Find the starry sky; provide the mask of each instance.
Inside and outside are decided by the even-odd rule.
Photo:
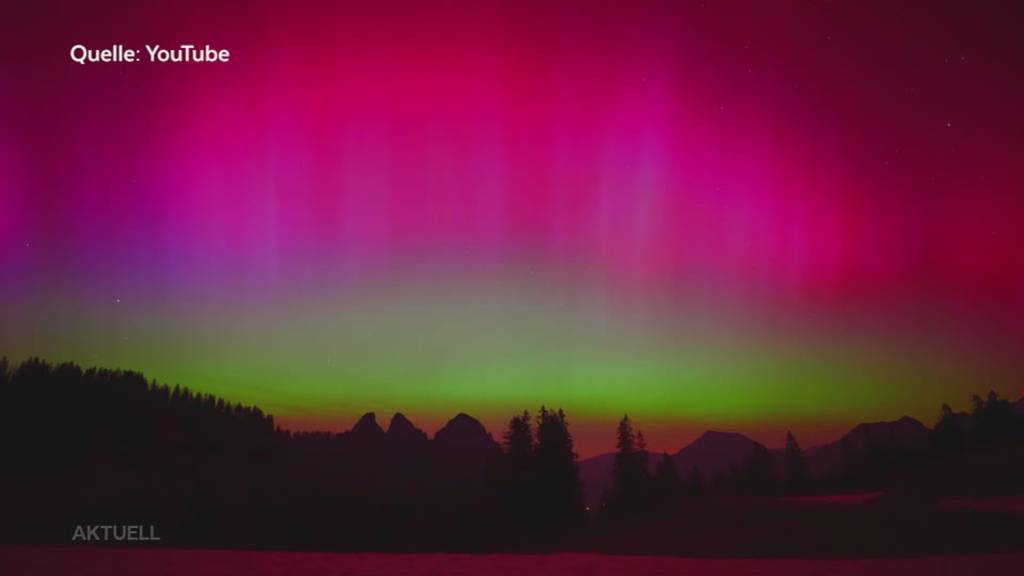
[[[339,2],[13,3],[0,42],[0,354],[142,370],[150,377],[263,407],[290,429],[346,429],[366,410],[385,418],[398,409],[431,433],[458,410],[478,416],[496,435],[510,414],[544,404],[566,408],[583,457],[612,448],[616,419],[627,411],[645,431],[652,449],[675,450],[707,428],[738,431],[776,447],[790,428],[805,445],[833,439],[855,423],[912,415],[931,425],[943,400],[964,409],[971,394],[993,389],[1014,398],[1024,386],[1024,40],[1024,9],[1016,3],[884,2],[702,2],[570,0],[563,2]],[[232,51],[228,64],[73,63],[67,53],[77,42],[91,47],[198,44]]]

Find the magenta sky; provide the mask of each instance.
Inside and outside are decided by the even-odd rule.
[[[187,1],[171,7],[27,3],[9,8],[0,91],[0,295],[11,314],[2,324],[0,353],[123,366],[268,407],[291,423],[346,421],[361,409],[402,409],[431,422],[458,407],[497,421],[526,404],[559,403],[594,423],[611,419],[621,405],[663,428],[666,447],[691,428],[717,422],[755,433],[771,444],[786,425],[824,437],[857,420],[911,414],[930,421],[941,398],[963,405],[969,393],[993,387],[1012,395],[1018,387],[1024,334],[1024,133],[1021,10],[955,3],[594,2],[256,2],[246,9]],[[186,42],[232,50],[227,65],[74,64],[66,53],[75,42],[94,47]],[[829,366],[822,343],[855,357],[835,364],[835,380],[814,369],[814,390],[790,389],[809,369],[798,360],[762,373],[752,358],[784,345]],[[734,372],[671,354],[693,340],[743,364]],[[912,348],[911,367],[858,380],[858,362],[868,357],[888,366]],[[309,369],[327,343],[337,343],[338,363]],[[537,341],[568,350],[535,361]],[[629,391],[614,384],[641,369],[648,370]],[[468,313],[444,297],[484,301]],[[532,311],[507,322],[499,311],[526,306]],[[466,350],[483,332],[508,334]],[[360,337],[358,323],[384,335]],[[637,349],[612,362],[607,351]],[[383,312],[367,314],[366,293]]]

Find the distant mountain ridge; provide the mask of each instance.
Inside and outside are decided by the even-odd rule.
[[[679,450],[673,457],[677,469],[682,475],[686,476],[690,474],[694,466],[698,466],[704,478],[712,478],[729,472],[743,465],[751,456],[755,447],[761,444],[739,433],[712,431],[706,431],[692,443]]]
[[[386,431],[378,425],[374,412],[362,415],[349,430],[338,434],[338,438],[353,449],[375,449],[385,444],[406,454],[418,453],[428,450],[446,460],[455,461],[463,460],[470,468],[477,467],[500,450],[500,445],[478,420],[464,413],[456,414],[431,437],[417,427],[401,413],[394,413]],[[863,454],[875,449],[915,451],[925,449],[929,441],[930,429],[915,418],[905,416],[896,420],[859,423],[834,442],[804,448],[804,454],[811,477],[822,478],[841,471],[845,458],[852,454]],[[698,470],[704,482],[727,476],[747,464],[756,447],[764,447],[760,443],[740,433],[708,430],[692,442],[670,455],[680,475],[688,480]],[[591,507],[599,505],[610,485],[615,454],[610,452],[577,461],[586,504]],[[770,449],[770,453],[776,477],[784,476],[783,449]],[[957,420],[965,430],[973,426],[973,417],[968,413],[956,413]],[[1024,398],[1011,405],[1015,412],[1024,414]],[[648,464],[653,472],[659,458],[659,454],[651,454]]]
[[[407,418],[401,412],[396,412],[393,416],[389,424],[386,434],[389,440],[399,443],[421,444],[428,441],[426,433],[417,427]]]
[[[814,477],[822,477],[836,472],[843,466],[844,452],[853,453],[863,453],[875,448],[906,450],[922,450],[926,448],[929,440],[930,429],[914,418],[905,416],[897,420],[858,424],[838,440],[806,449],[805,454],[810,474]]]
[[[456,414],[430,438],[401,413],[394,413],[386,431],[377,423],[375,413],[370,412],[361,416],[349,430],[338,434],[338,438],[352,450],[384,449],[385,444],[406,454],[430,450],[452,460],[464,459],[479,465],[501,448],[480,421],[464,413]],[[836,441],[808,448],[804,450],[809,471],[813,477],[823,477],[838,471],[843,463],[844,451],[859,453],[878,446],[910,450],[923,449],[928,443],[929,428],[916,419],[906,416],[897,420],[862,423],[856,425]],[[681,477],[690,478],[696,468],[705,482],[728,475],[744,467],[760,443],[740,433],[709,430],[687,445],[670,455]],[[614,464],[614,453],[607,453],[577,461],[585,500],[588,506],[598,506],[611,483],[611,475]],[[777,477],[782,475],[782,449],[774,449],[770,451]],[[659,456],[653,453],[648,463],[653,471]],[[1024,410],[1024,400],[1014,405],[1016,410]],[[972,417],[968,414],[962,414],[967,421]]]
[[[810,475],[820,478],[838,471],[843,461],[843,451],[863,452],[875,446],[913,450],[927,447],[930,429],[914,418],[905,416],[897,420],[858,424],[836,441],[804,449]],[[671,456],[679,474],[689,479],[695,466],[705,482],[730,473],[744,466],[760,443],[739,433],[715,431],[707,431]],[[578,461],[585,500],[589,507],[598,505],[611,484],[611,475],[614,462],[614,453],[607,453]],[[770,450],[776,475],[782,477],[783,449]],[[648,463],[653,470],[659,456],[653,453]],[[1024,400],[1019,403],[1024,411]]]
[[[452,418],[430,438],[401,413],[397,412],[391,417],[387,432],[377,423],[375,412],[369,412],[362,415],[351,428],[335,435],[344,445],[354,448],[367,448],[381,446],[386,442],[390,445],[400,445],[408,448],[429,445],[448,450],[489,451],[500,447],[480,421],[464,413],[460,413]]]
[[[367,442],[381,442],[385,439],[386,434],[376,421],[375,413],[370,412],[363,415],[350,430],[343,434],[349,441]]]

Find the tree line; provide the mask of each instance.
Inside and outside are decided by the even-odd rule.
[[[1021,521],[970,513],[951,516],[936,505],[943,497],[1018,493],[1024,486],[1024,420],[997,394],[975,399],[972,414],[957,414],[944,405],[926,448],[913,455],[878,444],[854,454],[843,447],[843,465],[836,476],[813,477],[798,441],[789,433],[780,458],[756,443],[745,463],[723,476],[709,477],[697,467],[680,471],[669,454],[649,455],[643,435],[626,415],[619,421],[610,487],[596,507],[586,507],[568,418],[563,410],[546,408],[514,415],[497,441],[473,418],[459,414],[431,439],[398,414],[386,432],[369,415],[346,433],[282,431],[263,411],[177,386],[160,385],[132,371],[92,369],[31,359],[12,367],[0,359],[0,452],[5,463],[0,474],[0,543],[67,543],[77,524],[154,524],[164,542],[180,546],[357,550],[507,551],[580,550],[665,553],[740,554],[790,553],[875,552],[889,550],[895,538],[908,553],[930,546],[1002,547]],[[777,497],[880,488],[888,495],[878,505],[853,510],[797,507]],[[906,522],[919,527],[922,516],[930,522],[923,532],[908,541]],[[823,527],[832,527],[831,540],[821,541]]]

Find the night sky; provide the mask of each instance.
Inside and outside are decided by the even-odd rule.
[[[762,2],[418,2],[142,3],[17,3],[4,7],[0,88],[0,354],[141,370],[151,377],[263,407],[287,427],[345,429],[370,409],[383,420],[399,409],[431,433],[458,410],[476,415],[497,435],[510,414],[544,404],[567,409],[581,456],[612,448],[615,420],[627,411],[646,432],[651,448],[675,450],[706,428],[739,431],[775,447],[790,428],[805,445],[833,439],[857,422],[913,416],[932,424],[943,401],[966,409],[970,395],[991,389],[1015,399],[1024,385],[1024,14],[1021,3]],[[192,43],[232,51],[228,64],[73,63],[67,52],[77,42],[94,48]]]

